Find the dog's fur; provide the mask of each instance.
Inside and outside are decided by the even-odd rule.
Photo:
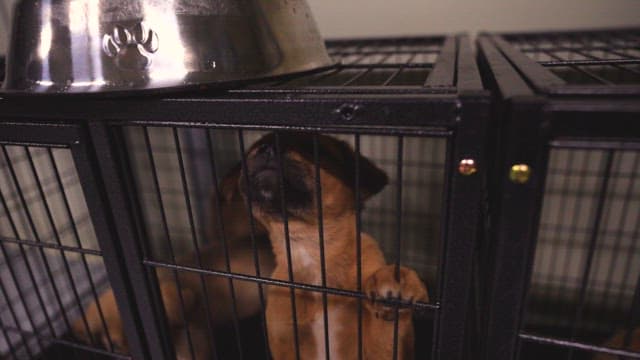
[[[194,349],[196,360],[211,358],[210,347],[211,339],[207,330],[206,305],[211,315],[215,327],[231,324],[234,315],[233,303],[228,279],[217,276],[204,276],[207,297],[202,290],[201,275],[190,272],[178,272],[180,291],[176,285],[174,271],[160,268],[156,272],[170,332],[178,359],[192,359],[185,330],[188,327]],[[236,166],[222,181],[220,185],[221,196],[219,201],[212,195],[210,225],[206,232],[210,240],[209,245],[200,248],[200,264],[206,269],[228,271],[221,238],[223,230],[230,257],[230,271],[247,275],[256,275],[249,217],[245,204],[238,190],[240,167]],[[128,348],[117,306],[112,290],[108,289],[100,296],[99,300],[112,343],[117,350],[126,353]],[[258,313],[261,309],[257,284],[245,281],[233,281],[238,319],[243,319]],[[84,321],[79,318],[73,325],[73,332],[76,337],[88,343],[92,337],[108,348],[108,341],[96,302],[87,307],[85,314],[91,336],[87,333]],[[270,275],[274,267],[274,260],[266,235],[266,230],[256,223],[254,228],[259,260],[261,275]],[[197,253],[176,260],[179,265],[199,267]],[[224,229],[219,227],[218,216],[224,225]]]
[[[255,216],[267,229],[276,259],[273,278],[290,281],[282,207],[284,190],[292,263],[293,280],[298,283],[321,285],[320,244],[316,195],[316,175],[313,134],[283,133],[277,139],[275,134],[268,134],[251,147],[247,154],[248,184],[241,175],[241,190],[245,195],[250,192]],[[356,221],[355,186],[359,188],[362,202],[382,190],[388,181],[386,174],[366,158],[355,154],[348,144],[331,137],[318,135],[319,164],[323,233],[326,270],[326,287],[357,291]],[[366,233],[361,233],[361,277],[364,293],[374,298],[393,297],[408,301],[428,301],[427,290],[413,270],[401,266],[397,278],[394,266],[387,265],[376,241]],[[328,295],[328,318],[329,350],[332,359],[357,359],[358,341],[358,301],[351,297]],[[299,353],[301,359],[325,359],[325,344],[322,294],[318,292],[295,290],[295,300]],[[294,329],[290,288],[270,286],[267,293],[267,323],[270,351],[275,360],[292,359],[296,357]],[[395,309],[376,302],[364,301],[362,316],[362,342],[364,359],[393,359]],[[413,331],[411,310],[400,307],[398,319],[398,359],[411,359],[413,355]],[[357,186],[355,168],[357,162],[360,169]]]
[[[612,348],[622,349],[635,352],[640,352],[640,328],[635,328],[631,333],[630,341],[627,347],[624,346],[624,342],[627,331],[623,330],[617,332],[605,343],[601,346]],[[593,360],[615,360],[625,358],[603,353],[597,353],[593,358]]]

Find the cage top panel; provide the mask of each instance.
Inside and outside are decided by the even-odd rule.
[[[342,92],[356,93],[371,92],[392,94],[401,93],[456,93],[459,87],[475,90],[482,90],[478,69],[475,66],[467,36],[433,37],[367,38],[363,39],[331,40],[327,42],[328,53],[339,66],[326,71],[305,76],[290,78],[252,86],[250,91],[275,91]]]
[[[541,93],[555,95],[613,95],[640,96],[640,28],[632,29],[605,30],[572,32],[547,32],[492,35],[493,42],[534,88]]]
[[[231,90],[201,86],[193,91],[171,92],[171,96],[196,98],[217,96],[221,93],[233,93],[278,92],[367,93],[389,94],[408,93],[434,93],[438,94],[457,93],[459,88],[478,91],[482,89],[479,72],[476,66],[468,37],[464,35],[449,36],[395,37],[330,40],[326,42],[328,53],[337,65],[308,73],[284,76],[265,81],[240,83],[233,85]],[[137,95],[134,90],[126,95]],[[86,94],[75,94],[75,96],[91,96]]]
[[[452,127],[460,111],[460,95],[469,95],[480,101],[489,102],[489,94],[484,90],[467,35],[451,36],[352,39],[327,41],[329,54],[341,65],[324,71],[247,85],[230,90],[208,89],[142,96],[112,97],[93,95],[66,95],[0,96],[0,112],[4,118],[68,121],[87,118],[130,123],[134,122],[210,124],[214,122],[228,126],[246,125],[323,126],[333,125],[346,126],[374,125],[385,126],[429,126]]]

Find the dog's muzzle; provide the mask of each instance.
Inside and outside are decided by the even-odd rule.
[[[289,159],[283,154],[281,158],[281,166],[273,146],[269,144],[261,144],[256,150],[248,162],[249,187],[243,184],[242,189],[246,193],[250,190],[252,202],[263,210],[275,214],[282,214],[283,200],[286,204],[286,208],[290,214],[293,210],[300,211],[312,205],[312,193],[305,181],[307,175],[301,165]]]

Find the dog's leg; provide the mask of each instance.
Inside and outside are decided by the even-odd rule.
[[[640,351],[640,328],[637,328],[632,331],[631,335],[630,342],[627,347],[624,347],[624,342],[626,334],[626,331],[622,330],[616,332],[614,336],[601,346],[613,348],[624,348],[625,350],[636,351]],[[616,356],[603,353],[597,353],[593,356],[593,360],[616,360],[619,358]]]
[[[170,281],[165,281],[160,284],[161,297],[164,303],[165,312],[170,326],[184,326],[183,312],[185,316],[190,312],[196,300],[196,296],[192,290],[183,286],[179,289],[177,288],[175,283]]]
[[[260,298],[260,288],[256,282],[233,279],[233,294],[230,282],[230,278],[212,275],[202,275],[192,272],[181,272],[180,277],[181,287],[190,289],[196,296],[198,303],[196,307],[197,311],[201,311],[200,317],[206,317],[207,313],[204,306],[209,306],[208,311],[211,316],[211,320],[214,327],[233,324],[237,315],[238,321],[258,314],[263,310]],[[234,249],[229,258],[229,267],[228,269],[223,247],[208,247],[201,250],[201,262],[204,269],[236,273],[244,275],[257,276],[254,260],[254,251],[250,248],[242,248]],[[260,248],[258,250],[260,272],[260,276],[265,277],[270,276],[273,270],[273,256],[268,249]],[[206,294],[203,290],[202,282],[203,278],[206,286]],[[165,275],[166,281],[173,282],[171,278]],[[266,297],[266,288],[263,293]]]
[[[294,326],[290,293],[290,289],[281,287],[272,286],[268,290],[268,299],[266,313],[266,319],[270,352],[274,360],[283,360],[296,359],[296,346],[294,338]],[[296,307],[296,314],[298,345],[298,352],[301,359],[314,359],[318,358],[320,344],[316,344],[316,339],[313,332],[313,318],[311,318],[315,313],[310,309],[316,307],[316,294],[297,290],[295,295]]]
[[[100,306],[99,310],[97,302],[90,303],[85,312],[86,321],[91,334],[87,334],[86,327],[83,319],[76,320],[72,326],[72,331],[75,337],[84,342],[90,344],[92,337],[96,342],[100,342],[106,349],[110,349],[110,343],[114,346],[114,350],[121,352],[127,352],[128,346],[124,333],[124,329],[112,289],[109,289],[101,294],[98,300]]]
[[[208,333],[202,325],[191,322],[188,326],[189,330],[189,334],[191,341],[191,347],[190,347],[185,328],[184,327],[173,330],[175,334],[171,335],[174,340],[174,346],[176,354],[176,360],[206,360],[211,358],[210,349],[212,340]],[[193,350],[193,359],[192,356],[191,349]]]
[[[291,314],[291,305],[288,289],[271,287],[268,290],[268,299],[266,313],[266,320],[268,335],[269,348],[271,355],[274,360],[282,360],[295,359],[294,337],[292,332],[293,326],[293,322]]]
[[[412,314],[411,309],[401,308],[397,310],[393,307],[374,301],[378,299],[400,299],[404,301],[428,301],[428,296],[426,288],[415,272],[405,267],[400,267],[397,279],[394,265],[386,265],[375,272],[365,281],[364,290],[370,297],[372,301],[366,303],[366,309],[363,321],[364,353],[366,359],[388,359],[393,358],[394,330],[396,319],[398,328],[397,349],[398,359],[408,360],[413,358],[414,337],[413,333]]]

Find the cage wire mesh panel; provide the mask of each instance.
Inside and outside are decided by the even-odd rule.
[[[631,30],[607,31],[528,34],[504,36],[506,40],[513,46],[531,59],[539,63],[564,82],[564,86],[576,86],[585,85],[617,87],[640,84],[640,30],[632,29]]]
[[[266,131],[214,126],[200,128],[153,126],[153,121],[147,126],[127,126],[124,121],[117,126],[124,146],[120,160],[124,165],[123,172],[131,175],[132,188],[145,239],[146,264],[158,277],[175,352],[195,357],[254,358],[269,356],[264,316],[265,293],[272,282],[273,261],[269,242],[261,225],[244,210],[228,219],[226,213],[239,210],[225,205],[229,175],[246,165],[244,154]],[[325,134],[347,143],[383,170],[390,178],[385,190],[366,202],[361,217],[353,225],[376,239],[388,263],[399,263],[415,270],[426,283],[433,303],[438,300],[438,274],[443,234],[446,160],[449,143],[445,137],[411,136],[411,129],[404,136],[388,136],[384,126],[372,131],[378,135],[359,134],[358,128]],[[447,51],[447,56],[454,56],[458,40],[439,38],[412,38],[329,42],[329,53],[343,65],[335,69],[321,73],[259,85],[235,92],[269,91],[277,88],[298,90],[307,88],[334,91],[427,91],[436,83],[439,91],[446,91],[446,85],[453,86],[453,77],[444,85],[442,76],[430,77],[440,51]],[[421,340],[416,342],[420,357],[429,357],[433,345],[431,341],[433,312],[424,305],[415,326]],[[290,278],[279,286],[315,286],[308,294],[318,293],[331,301],[332,297],[358,297],[362,288],[328,289],[324,282],[305,284]],[[247,296],[260,299],[251,306],[260,308],[258,312],[244,304]],[[325,332],[329,334],[337,330],[331,320],[327,318]],[[190,292],[196,293],[201,302],[194,305],[190,300]],[[317,346],[329,348],[329,336]],[[316,272],[329,273],[335,269],[317,268]],[[167,296],[164,290],[178,294]],[[212,301],[217,304],[210,307],[205,304]],[[294,250],[292,261],[297,262]]]
[[[524,330],[533,333],[603,346],[617,332],[630,330],[640,325],[637,310],[638,285],[640,280],[640,244],[638,240],[639,231],[640,197],[639,165],[640,155],[637,151],[611,150],[584,150],[553,148],[551,154],[538,237]],[[549,355],[568,359],[570,352],[575,359],[591,359],[592,353],[554,347],[548,349]],[[540,355],[524,342],[521,358],[534,358]],[[608,344],[621,349],[623,344]]]
[[[204,215],[211,211],[210,199],[214,190],[211,167],[215,163],[217,174],[227,174],[231,168],[238,165],[242,159],[236,130],[177,129],[152,127],[145,130],[140,127],[131,127],[126,131],[136,177],[143,210],[148,212],[145,216],[150,237],[157,245],[151,247],[158,259],[165,259],[169,252],[159,239],[163,235],[161,218],[158,214],[158,201],[151,168],[155,165],[171,238],[176,239],[174,247],[177,253],[193,251],[188,211],[184,195],[189,194],[199,242],[207,243],[206,224],[212,220]],[[403,241],[405,245],[404,261],[431,281],[435,281],[438,252],[437,240],[440,236],[440,215],[443,197],[445,148],[446,140],[441,138],[409,137],[404,140],[403,153],[402,206],[403,226],[411,231],[404,232]],[[398,186],[396,177],[397,159],[397,139],[389,136],[361,135],[360,140],[360,150],[363,155],[372,160],[390,176],[390,182],[383,192],[368,202],[362,217],[363,229],[378,239],[389,259],[393,254],[395,230],[394,188]],[[181,155],[185,160],[184,175],[189,188],[183,190],[174,132],[178,134]],[[268,133],[260,131],[243,131],[244,144],[252,144]],[[354,135],[332,134],[335,138],[348,142],[353,147]],[[144,138],[146,130],[154,162],[150,162]],[[207,147],[208,136],[211,140],[215,157],[213,162]]]
[[[234,265],[233,241],[242,241],[233,237],[233,223],[226,223],[226,240],[216,234],[216,203],[211,199],[216,189],[214,175],[220,185],[224,182],[225,174],[242,162],[242,148],[246,149],[267,133],[263,131],[154,127],[124,127],[124,133],[129,147],[126,152],[129,156],[149,242],[149,258],[158,269],[160,283],[169,276],[165,267],[175,264],[223,272],[271,277],[272,266],[268,264],[259,274],[252,266]],[[361,230],[370,234],[378,241],[389,264],[395,261],[398,242],[398,214],[401,215],[401,244],[400,263],[415,270],[428,285],[431,299],[437,299],[437,273],[440,248],[446,145],[446,138],[404,137],[400,150],[397,137],[388,136],[329,134],[354,146],[357,140],[360,153],[371,160],[389,175],[389,183],[383,191],[365,204],[361,219]],[[254,351],[265,343],[258,313],[248,320],[234,304],[220,303],[221,311],[212,310],[213,315],[230,317],[225,325],[217,322],[212,327],[216,350],[222,358],[240,356],[239,352]],[[231,248],[231,266],[203,254],[201,264],[193,260],[193,253],[225,252],[225,246]],[[248,285],[239,280],[233,280],[234,291],[247,291]],[[209,284],[206,289],[212,297],[217,290],[211,286],[232,286],[227,284]],[[197,275],[178,277],[183,284],[196,280]],[[254,344],[238,343],[249,333],[253,338]],[[207,329],[197,329],[189,336],[196,337]],[[260,246],[269,248],[268,239],[262,239]],[[403,189],[398,210],[398,188]],[[431,350],[423,343],[423,356]],[[199,351],[197,341],[193,341],[194,353]],[[398,163],[398,151],[402,154],[402,164]],[[400,181],[397,177],[399,165],[402,172]],[[201,317],[206,312],[199,308]],[[225,349],[231,343],[235,348]],[[248,221],[235,219],[244,224]],[[248,287],[257,289],[257,284]]]
[[[87,328],[92,326],[105,327],[104,318],[94,325],[83,315],[87,308],[108,285],[103,260],[72,157],[69,149],[27,146],[1,145],[0,162],[0,277],[0,309],[1,329],[0,352],[3,357],[16,359],[62,357],[85,358],[92,355],[81,349],[107,353],[96,348],[105,348],[114,352],[108,331],[103,332],[102,338],[87,338],[85,344],[75,339],[87,336]],[[70,346],[66,352],[58,352],[48,347],[62,344]],[[72,327],[79,333],[72,334]]]
[[[431,84],[427,80],[444,45],[444,38],[417,38],[391,39],[375,40],[352,40],[332,41],[328,43],[328,51],[333,60],[342,64],[337,68],[331,71],[284,81],[278,81],[270,86],[278,88],[303,88],[307,87],[328,88],[375,88],[379,90],[385,89],[420,89],[424,90]]]

